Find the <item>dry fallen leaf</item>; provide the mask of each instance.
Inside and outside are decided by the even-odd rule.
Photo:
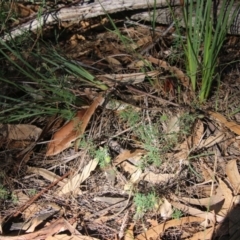
[[[142,179],[148,182],[155,184],[163,183],[164,182],[168,182],[170,179],[175,177],[177,175],[173,174],[156,174],[152,172],[148,172],[143,174]]]
[[[233,160],[228,161],[227,165],[226,166],[226,173],[229,180],[231,184],[234,191],[235,196],[236,195],[240,193],[240,174],[239,174],[236,161],[238,161],[235,159]]]
[[[46,155],[47,156],[55,155],[61,152],[71,146],[71,143],[81,136],[84,132],[90,119],[98,106],[101,104],[104,99],[100,94],[94,101],[88,109],[85,109],[78,111],[77,116],[72,120],[65,125],[58,131],[54,134],[53,138],[51,141],[48,145],[48,149]]]
[[[224,181],[223,181],[219,178],[218,177],[219,186],[221,189],[224,196],[224,204],[223,204],[221,209],[218,214],[224,217],[228,214],[228,211],[229,213],[234,203],[234,197],[231,190]]]
[[[203,231],[198,232],[193,235],[193,236],[187,239],[191,240],[211,240],[212,238],[212,236],[214,232],[214,227],[209,227],[211,228],[206,229]]]
[[[178,160],[186,160],[188,157],[190,152],[194,149],[200,149],[199,146],[199,144],[202,138],[204,129],[203,124],[201,121],[197,121],[194,125],[193,133],[192,136],[190,136],[183,142],[178,146],[177,145],[176,150],[181,150],[175,154],[174,153],[174,157]]]
[[[114,166],[118,165],[119,164],[128,159],[132,162],[135,161],[133,162],[137,161],[136,162],[140,160],[141,156],[145,153],[147,152],[141,149],[136,149],[133,151],[127,150],[123,150],[113,161]]]
[[[39,175],[51,182],[53,182],[59,179],[60,177],[56,174],[46,169],[42,168],[30,167],[28,165],[27,171],[30,173],[38,174]],[[59,187],[60,186],[62,186],[66,183],[66,179],[61,180],[63,181],[58,182]]]
[[[204,206],[209,208],[213,205],[215,205],[219,203],[224,200],[223,196],[215,195],[213,195],[213,196],[205,198],[198,198],[200,199],[194,198],[196,199],[192,198],[183,197],[180,199],[190,204],[195,205]]]
[[[162,60],[149,56],[148,58],[147,56],[147,60],[148,60],[153,63],[159,66],[160,67],[164,68],[166,70],[171,72],[182,82],[183,86],[185,86],[187,89],[189,86],[189,78],[178,68],[174,66],[173,67],[169,65],[166,61]]]
[[[135,84],[143,82],[146,77],[155,77],[159,75],[159,71],[153,70],[155,71],[151,71],[142,73],[141,72],[139,73],[121,74],[111,74],[97,75],[96,78],[109,86],[113,86],[116,82],[123,83],[128,83]]]
[[[133,240],[134,238],[133,229],[135,225],[134,223],[131,223],[127,230],[126,231],[124,236],[124,240]]]
[[[81,183],[87,179],[90,175],[91,171],[93,171],[96,167],[98,164],[98,160],[94,159],[95,160],[92,160],[83,168],[82,173],[76,175],[72,178],[68,180],[68,181],[62,188],[59,192],[58,195],[61,196],[63,195],[71,192],[75,194],[78,194],[80,189],[79,188]]]
[[[137,171],[138,167],[126,161],[120,164],[120,165],[124,171],[129,173],[130,175]]]
[[[99,239],[88,236],[80,235],[74,235],[62,234],[58,234],[56,235],[47,237],[46,240],[99,240]]]
[[[171,218],[173,211],[172,205],[171,204],[168,200],[164,198],[164,200],[163,205],[162,203],[158,211],[163,219],[166,219],[164,220]]]
[[[200,223],[204,221],[204,218],[198,217],[193,217],[189,216],[191,217],[184,217],[179,219],[175,219],[165,222],[154,227],[139,235],[134,238],[137,240],[147,240],[154,239],[152,240],[158,239],[160,234],[163,234],[165,230],[171,227],[180,226],[187,223],[197,222]]]
[[[233,132],[238,135],[240,135],[240,125],[235,122],[231,121],[229,121],[222,115],[220,113],[214,112],[209,111],[208,113],[209,113],[211,117],[222,124]]]
[[[77,139],[78,135],[79,137],[78,131],[79,125],[81,125],[83,117],[86,111],[85,109],[79,111],[78,112],[75,118],[70,121],[54,134],[52,139],[51,141],[48,145],[48,149],[46,155],[47,156],[55,155],[61,152],[67,148],[71,146],[71,142]]]
[[[10,124],[0,124],[0,131],[2,140],[25,140],[29,140],[29,141],[38,139],[38,138],[42,131],[41,129],[33,125],[25,124],[16,124],[18,125]]]
[[[187,206],[189,205],[182,204],[178,202],[174,202],[172,201],[171,203],[173,207],[174,207],[180,210],[185,213],[189,214],[193,216],[197,216],[202,218],[205,219],[207,218],[208,219],[212,222],[216,221],[215,220],[215,218],[217,222],[220,222],[225,218],[219,215],[216,215],[211,212],[203,211],[200,210],[192,207]]]
[[[211,147],[216,144],[220,142],[224,139],[225,135],[225,134],[221,132],[217,132],[215,136],[210,136],[206,139],[205,139],[202,141],[201,142],[199,146],[199,149],[203,148],[207,148]]]
[[[152,42],[152,37],[150,36],[147,36],[143,37],[140,39],[135,43],[130,44],[130,49],[134,49],[134,50],[141,47],[142,46],[148,43]]]
[[[63,218],[61,218],[59,219],[51,222],[51,224],[43,228],[32,233],[25,234],[21,235],[14,236],[2,237],[0,235],[0,239],[17,240],[25,240],[44,239],[51,239],[47,237],[49,237],[61,232],[63,232],[67,230],[74,235],[81,237],[81,234],[75,229],[73,229],[73,228],[69,222]],[[90,238],[78,238],[83,240],[86,239],[86,240],[91,239],[97,240],[98,239]]]

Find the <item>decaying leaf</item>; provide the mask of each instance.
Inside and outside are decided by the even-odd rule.
[[[99,239],[88,236],[80,235],[74,235],[62,234],[58,234],[56,235],[47,237],[46,240],[99,240]]]
[[[49,225],[39,230],[32,233],[25,234],[16,236],[9,236],[6,238],[4,237],[3,239],[0,235],[0,239],[17,240],[25,240],[44,239],[49,239],[47,238],[55,235],[55,234],[66,231],[66,230],[71,231],[69,232],[73,234],[71,235],[76,235],[81,237],[81,235],[77,230],[72,227],[70,223],[63,218],[61,218],[53,222]],[[88,240],[89,238],[84,238]],[[94,239],[95,238],[90,238],[92,239]]]
[[[53,135],[53,137],[51,141],[48,145],[48,149],[46,155],[47,156],[55,155],[61,152],[71,146],[72,141],[76,140],[78,138],[79,134],[79,128],[82,123],[82,120],[86,110],[84,109],[80,111],[79,110],[75,118],[73,119],[65,125]]]
[[[203,123],[202,122],[198,120],[194,125],[192,136],[190,136],[183,142],[178,146],[175,148],[180,150],[178,153],[174,154],[174,157],[178,160],[185,160],[188,158],[190,151],[197,148],[199,149],[199,144],[202,138],[204,129],[203,127]]]
[[[224,218],[222,216],[213,214],[212,212],[205,212],[195,208],[191,207],[187,206],[189,205],[182,204],[178,202],[174,202],[172,201],[171,203],[173,207],[174,207],[180,210],[185,213],[192,215],[192,216],[196,216],[201,217],[201,218],[210,220],[212,222],[216,221],[215,220],[215,218],[217,222],[221,222]]]
[[[81,183],[87,179],[90,175],[91,171],[93,171],[96,167],[98,165],[98,161],[99,160],[96,159],[92,160],[83,168],[82,173],[76,175],[72,178],[68,180],[68,181],[59,192],[58,195],[61,196],[67,194],[71,192],[75,194],[78,194],[80,190],[79,188]]]
[[[85,130],[89,121],[96,109],[102,102],[104,99],[100,94],[94,101],[90,107],[87,110],[85,109],[78,111],[77,115],[74,119],[69,122],[58,131],[54,134],[53,138],[49,144],[48,145],[48,149],[46,155],[47,156],[55,155],[61,152],[71,146],[71,143],[77,139],[77,138],[81,137]]]
[[[124,162],[123,163],[122,161],[121,166],[125,172],[129,172],[127,173],[132,174],[137,171],[138,167],[126,161]]]
[[[28,172],[37,174],[43,177],[43,178],[49,180],[47,181],[53,182],[59,179],[60,177],[56,174],[46,169],[42,168],[30,167],[28,165]],[[62,185],[66,184],[66,179],[61,180],[63,181],[58,182],[59,187],[60,186],[64,186]]]
[[[164,198],[163,202],[160,206],[158,211],[163,219],[166,219],[164,220],[171,218],[173,211],[172,205],[171,204],[168,200]]]
[[[104,83],[108,84],[110,86],[114,86],[114,83],[128,83],[135,84],[143,82],[146,77],[155,77],[159,75],[159,72],[157,71],[149,71],[151,72],[139,73],[121,74],[111,74],[97,75],[96,77]]]
[[[230,212],[234,203],[234,197],[231,190],[224,181],[219,178],[218,177],[219,186],[221,189],[224,196],[224,204],[223,204],[221,209],[218,214],[224,217],[229,213],[227,212]]]
[[[235,159],[233,160],[228,161],[227,165],[226,166],[226,173],[229,180],[231,184],[234,191],[235,196],[236,195],[240,193],[240,174],[239,174],[236,161],[238,161]]]
[[[189,86],[189,78],[178,68],[174,66],[175,67],[170,66],[166,61],[155,58],[151,56],[150,56],[146,58],[148,59],[146,60],[148,60],[153,63],[159,66],[160,67],[164,68],[166,70],[171,72],[176,75],[176,77],[180,80],[184,87],[185,86],[187,89]]]
[[[12,223],[10,230],[12,231],[15,230],[23,230],[27,232],[27,233],[34,232],[36,227],[41,224],[48,218],[55,214],[55,213],[59,212],[61,208],[55,204],[53,203],[49,203],[48,206],[42,206],[36,203],[35,203],[28,207],[25,211],[24,211],[22,216],[23,216],[24,221],[15,223]]]
[[[175,174],[156,174],[152,172],[148,172],[144,174],[143,173],[142,179],[143,179],[148,182],[155,184],[163,183],[164,182],[168,182],[170,179],[175,177]]]
[[[222,195],[221,196],[217,195],[214,195],[210,197],[197,199],[198,198],[191,198],[183,197],[180,199],[190,204],[202,206],[204,206],[208,208],[211,208],[212,205],[215,205],[223,201],[224,199]]]
[[[233,132],[238,135],[240,135],[240,125],[235,122],[231,121],[229,121],[222,115],[219,113],[210,111],[207,113],[209,113],[211,117],[222,124]]]
[[[136,162],[140,160],[141,156],[145,153],[147,152],[141,149],[136,149],[133,151],[127,150],[123,150],[113,161],[114,166],[115,166],[119,164],[128,159],[129,160],[132,162],[135,161],[133,162],[137,161]]]
[[[133,229],[135,225],[134,223],[131,223],[127,230],[126,231],[124,236],[124,240],[133,240],[134,238]]]
[[[105,59],[110,65],[115,66],[113,65],[117,66],[121,66],[123,64],[119,63],[121,62],[116,59],[116,58],[108,56],[106,57],[105,58]]]
[[[152,37],[150,36],[145,36],[147,37],[143,37],[136,42],[137,43],[130,44],[130,48],[135,50],[136,49],[152,41]]]
[[[166,134],[177,133],[179,132],[180,128],[180,121],[179,117],[180,119],[179,115],[175,115],[177,116],[171,116],[166,123],[166,126],[162,126],[164,127],[164,131]]]
[[[163,234],[165,230],[171,227],[180,226],[187,223],[191,223],[196,222],[200,223],[204,221],[204,218],[198,217],[193,217],[189,216],[191,217],[184,217],[179,219],[175,219],[165,222],[154,227],[139,235],[134,238],[137,240],[145,240],[156,239],[160,236],[159,235]]]
[[[188,239],[190,240],[198,240],[202,239],[207,240],[211,240],[212,238],[212,236],[214,232],[214,227],[209,227],[211,228],[206,229],[203,231],[198,232],[194,234],[191,238]]]
[[[199,148],[199,149],[203,148],[207,148],[211,147],[216,144],[220,142],[224,139],[225,135],[225,134],[221,132],[216,132],[218,133],[214,136],[210,136],[206,139],[205,139],[200,143]]]
[[[33,125],[27,124],[15,124],[17,125],[11,124],[0,124],[0,131],[2,140],[6,141],[9,140],[18,140],[20,141],[27,140],[29,141],[38,139],[38,138],[42,131],[41,129]]]

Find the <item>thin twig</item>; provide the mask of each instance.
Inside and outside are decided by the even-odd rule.
[[[134,91],[145,95],[158,100],[164,104],[167,104],[179,107],[179,104],[177,104],[167,100],[161,98],[145,92],[135,88],[131,86],[127,86],[128,89]]]
[[[15,211],[15,213],[9,214],[11,215],[5,217],[2,222],[6,222],[6,220],[12,217],[16,217],[20,214],[25,210],[34,202],[45,193],[50,189],[56,185],[65,178],[69,175],[70,175],[71,172],[69,171],[57,180],[49,185],[48,187],[44,189],[40,192],[34,196],[30,199],[24,204]]]

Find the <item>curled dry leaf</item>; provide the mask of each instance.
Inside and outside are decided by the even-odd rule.
[[[48,149],[46,155],[47,156],[55,155],[61,152],[71,146],[71,143],[81,136],[84,132],[91,117],[95,111],[98,106],[103,102],[104,99],[101,95],[97,97],[89,108],[78,111],[76,117],[65,125],[58,131],[54,134],[53,138],[49,144],[48,145]]]

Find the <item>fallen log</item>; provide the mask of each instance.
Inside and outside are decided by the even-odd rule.
[[[4,41],[7,41],[21,35],[26,31],[35,31],[38,29],[40,29],[49,24],[55,24],[63,22],[77,22],[83,20],[105,15],[119,12],[137,10],[145,10],[157,9],[157,16],[156,21],[161,24],[171,24],[173,20],[169,5],[169,3],[178,18],[182,18],[181,4],[183,0],[116,0],[95,0],[96,2],[88,4],[82,5],[78,5],[69,7],[65,7],[55,11],[49,13],[45,13],[11,30],[0,38]],[[228,30],[228,34],[240,35],[240,11],[239,4],[237,0],[233,7],[229,16],[230,20],[234,13],[234,20],[231,26]],[[149,20],[149,12],[145,12],[145,13],[132,16],[135,19],[142,19]],[[221,7],[221,0],[218,6],[218,12]],[[180,20],[180,24],[184,27],[184,22]]]

